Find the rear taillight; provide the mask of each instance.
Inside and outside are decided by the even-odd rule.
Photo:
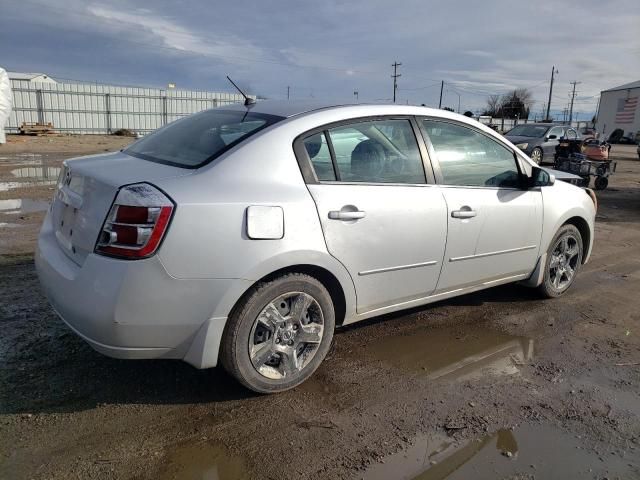
[[[145,258],[154,254],[159,246],[169,224],[175,204],[162,192],[149,184],[143,183],[126,186],[119,191],[102,228],[95,250],[96,253],[132,259]]]

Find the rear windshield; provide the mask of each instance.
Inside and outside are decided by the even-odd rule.
[[[133,144],[125,150],[127,154],[148,160],[186,168],[196,168],[209,162],[229,149],[259,131],[283,119],[278,116],[241,111],[219,110],[215,109],[198,113],[176,121],[146,136]]]

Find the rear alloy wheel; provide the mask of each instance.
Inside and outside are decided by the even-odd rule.
[[[572,284],[581,265],[583,250],[582,238],[578,229],[573,225],[563,225],[555,236],[547,253],[544,279],[539,288],[540,291],[545,297],[552,298],[561,296]]]
[[[325,287],[315,278],[301,274],[289,274],[269,282],[258,285],[246,296],[230,318],[224,334],[222,349],[222,362],[225,368],[247,388],[260,393],[275,393],[295,387],[307,379],[321,363],[329,349],[335,325],[335,315],[332,300]]]
[[[535,163],[539,165],[542,162],[543,158],[543,152],[541,148],[537,147],[536,146],[531,153],[530,157]]]

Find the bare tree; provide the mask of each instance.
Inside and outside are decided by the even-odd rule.
[[[487,99],[487,107],[484,113],[484,115],[496,116],[498,112],[500,106],[501,100],[501,96],[497,94],[492,94]]]
[[[525,88],[520,88],[503,95],[490,95],[487,100],[487,114],[494,116],[506,118],[528,118],[531,107],[533,104],[533,96],[531,91]]]

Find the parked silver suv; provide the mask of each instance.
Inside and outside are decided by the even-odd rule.
[[[36,266],[43,287],[54,309],[67,325],[99,352],[118,358],[177,358],[203,369],[220,363],[245,386],[259,392],[277,392],[296,386],[310,376],[326,355],[336,326],[510,282],[521,281],[551,298],[565,293],[588,258],[592,247],[595,207],[594,193],[557,181],[496,132],[466,117],[440,110],[396,105],[320,106],[265,102],[210,110],[179,120],[139,140],[123,151],[66,161],[38,241]]]

